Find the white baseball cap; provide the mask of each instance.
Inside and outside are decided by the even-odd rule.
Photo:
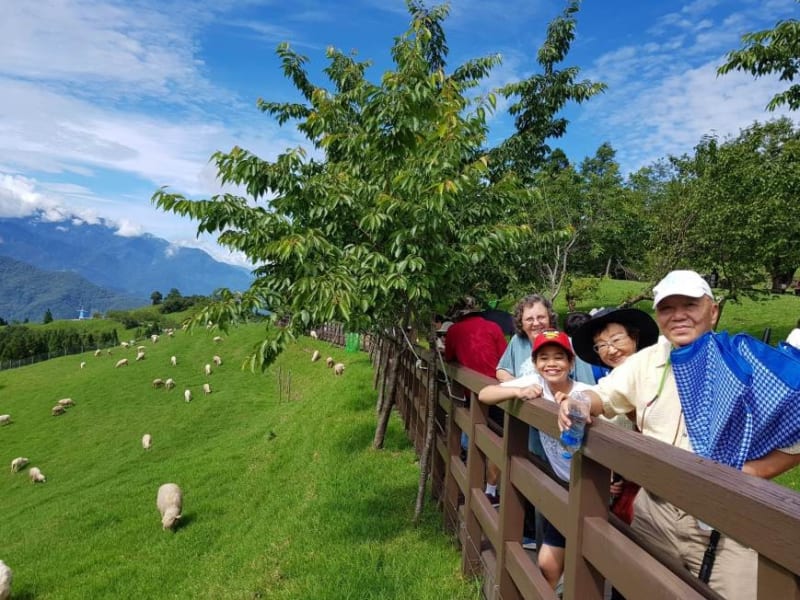
[[[713,301],[714,297],[708,282],[700,276],[697,272],[690,270],[674,270],[669,273],[653,288],[654,298],[653,306],[655,309],[663,299],[669,296],[678,295],[699,298],[705,295],[710,297]]]

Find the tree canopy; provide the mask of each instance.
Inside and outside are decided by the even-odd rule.
[[[486,151],[487,117],[495,108],[495,94],[470,95],[499,61],[498,55],[475,59],[448,71],[446,38],[442,24],[448,13],[446,5],[429,9],[409,0],[410,29],[396,40],[392,49],[394,67],[375,84],[365,76],[370,65],[331,47],[327,51],[329,88],[312,83],[304,66],[308,60],[283,43],[278,48],[284,73],[296,87],[302,102],[258,101],[259,108],[282,124],[292,121],[314,149],[291,148],[269,162],[239,147],[213,155],[222,182],[245,188],[248,198],[225,193],[206,200],[190,200],[161,188],[152,198],[160,208],[197,219],[199,232],[219,233],[219,243],[246,254],[256,266],[254,284],[242,294],[219,292],[219,301],[198,315],[197,322],[213,321],[221,326],[266,308],[290,324],[285,328],[267,328],[266,338],[249,361],[252,368],[267,366],[295,333],[319,322],[343,321],[353,328],[378,328],[430,319],[431,314],[463,294],[488,287],[487,278],[507,264],[531,232],[529,223],[507,218],[521,207],[536,203],[537,193],[514,168],[491,171],[490,152]],[[567,53],[577,3],[571,2],[563,18],[568,25],[550,29],[541,54],[548,65],[545,80],[531,79],[528,87],[506,88],[506,94],[521,94],[513,109],[520,115],[534,114],[536,123],[554,122],[541,130],[524,119],[518,122],[522,141],[527,131],[538,130],[536,140],[559,133],[567,124],[554,116],[567,99],[584,100],[601,89],[588,83],[574,84],[575,68],[560,75],[550,68]]]

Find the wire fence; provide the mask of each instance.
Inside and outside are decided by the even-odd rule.
[[[90,347],[82,344],[80,347],[66,348],[62,350],[55,350],[31,355],[27,357],[4,360],[0,360],[0,371],[28,366],[36,363],[59,357],[84,353],[88,351],[105,351],[118,345],[110,341],[109,343],[97,344]]]

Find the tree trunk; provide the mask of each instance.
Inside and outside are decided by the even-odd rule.
[[[380,408],[377,426],[373,442],[373,449],[382,449],[386,431],[395,399],[397,374],[399,362],[399,357],[395,356],[389,362],[388,367],[388,378],[384,378],[385,384],[383,398]]]
[[[428,377],[427,388],[428,393],[427,404],[426,427],[425,439],[422,452],[420,458],[420,473],[413,521],[415,525],[419,523],[424,506],[425,492],[427,482],[431,468],[432,456],[434,447],[435,427],[436,387],[436,366],[429,363],[427,373]]]
[[[610,271],[613,257],[609,257],[607,261],[607,263],[604,275],[605,279],[609,278]]]
[[[377,383],[378,387],[378,394],[376,406],[376,413],[380,412],[385,401],[387,390],[387,373],[394,361],[393,353],[397,347],[392,343],[387,341],[384,346],[381,353],[381,359],[379,365],[380,376]]]

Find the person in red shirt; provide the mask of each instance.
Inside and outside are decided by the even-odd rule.
[[[474,298],[467,296],[455,322],[448,329],[445,338],[444,357],[446,361],[456,361],[462,365],[494,379],[498,362],[506,349],[508,343],[498,323],[483,318]],[[497,487],[500,472],[496,465],[489,463],[487,472],[485,493],[493,504],[500,504]],[[499,424],[503,423],[503,411],[492,406],[490,417],[496,421],[499,413]]]

